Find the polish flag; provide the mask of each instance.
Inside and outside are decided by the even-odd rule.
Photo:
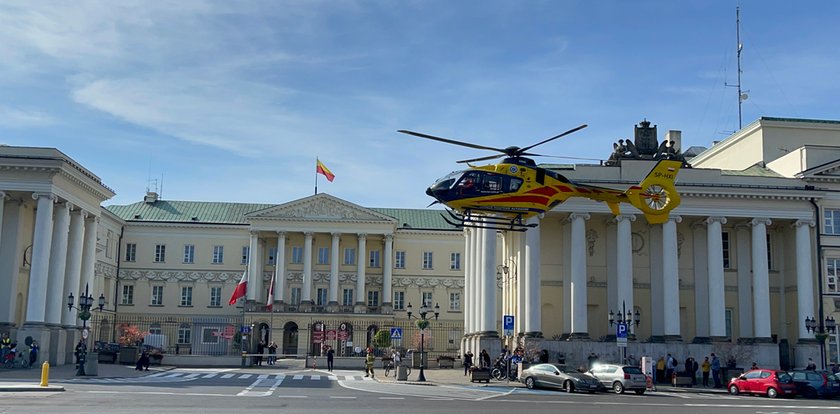
[[[274,293],[275,279],[276,278],[272,277],[268,293],[267,305],[266,307],[269,312],[271,312],[273,308],[274,298]]]
[[[228,305],[234,305],[239,298],[245,297],[247,289],[247,271],[248,270],[244,271],[241,279],[235,288],[233,292],[230,300]]]

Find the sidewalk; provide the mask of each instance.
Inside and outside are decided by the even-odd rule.
[[[40,387],[42,365],[28,369],[0,369],[0,392],[23,392],[42,391],[59,392],[65,390],[63,386],[49,383],[56,380],[64,380],[74,378],[119,378],[144,376],[154,372],[166,371],[176,368],[169,366],[160,366],[150,367],[148,371],[136,371],[133,366],[115,364],[109,364],[99,363],[97,376],[76,377],[75,364],[68,364],[49,368],[48,381],[48,387]]]

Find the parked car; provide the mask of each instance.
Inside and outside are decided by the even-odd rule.
[[[564,365],[547,363],[533,365],[524,370],[520,376],[520,380],[530,389],[541,387],[545,387],[562,389],[568,392],[580,391],[584,391],[592,393],[600,389],[599,381],[591,375],[568,368]]]
[[[796,387],[790,374],[784,371],[780,371],[767,369],[754,369],[746,372],[737,377],[731,379],[728,385],[729,394],[736,395],[743,393],[765,395],[770,398],[775,398],[778,396],[792,396],[796,394]]]
[[[792,370],[790,374],[796,387],[797,395],[802,395],[808,398],[814,398],[821,397],[832,398],[840,394],[840,380],[835,375],[828,371]]]
[[[647,382],[644,374],[639,367],[626,365],[606,364],[597,364],[587,373],[598,379],[601,385],[607,389],[611,389],[616,393],[620,394],[627,390],[631,390],[640,395],[644,394],[647,388]]]

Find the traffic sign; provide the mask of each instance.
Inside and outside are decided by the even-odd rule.
[[[402,339],[402,329],[398,327],[391,327],[390,329],[390,333],[391,339]]]
[[[626,348],[627,346],[628,331],[628,327],[626,323],[618,322],[616,328],[616,338],[617,346]]]
[[[512,315],[504,315],[503,318],[503,324],[504,336],[513,336],[514,322],[514,316]]]
[[[337,336],[337,331],[335,330],[327,330],[326,333],[326,339],[329,340],[335,340]]]
[[[344,330],[340,330],[338,333],[338,339],[341,340],[346,340],[349,338],[349,334],[348,331]]]

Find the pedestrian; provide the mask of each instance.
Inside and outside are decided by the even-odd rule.
[[[675,358],[669,353],[668,353],[666,357],[665,364],[665,382],[671,382],[677,367],[677,362]]]
[[[369,377],[374,378],[374,368],[375,356],[372,349],[368,348],[367,354],[365,358],[365,377]]]
[[[38,359],[39,345],[38,347],[37,341],[33,340],[32,341],[30,346],[29,357],[29,365],[30,367],[34,366]]]
[[[541,363],[548,363],[549,359],[549,354],[548,350],[545,349],[544,348],[540,354],[539,359],[540,364]]]
[[[592,351],[588,357],[587,356],[588,362],[588,366],[590,370],[591,370],[598,360],[598,356],[593,352]]]
[[[808,362],[805,369],[808,370],[815,371],[816,369],[816,365],[812,358],[808,358]]]
[[[730,355],[727,362],[727,368],[731,369],[735,369],[737,366],[737,361],[734,355]]]
[[[696,385],[697,375],[696,376],[698,369],[699,371],[699,365],[695,358],[691,357],[692,364],[691,371],[692,381],[692,385]]]
[[[148,371],[148,368],[150,364],[150,359],[148,351],[144,350],[143,350],[136,364],[135,370],[144,371],[142,370]]]
[[[469,370],[472,365],[473,354],[468,350],[463,356],[464,373],[465,377],[468,374]]]
[[[334,349],[330,346],[327,350],[327,363],[328,371],[331,372],[333,371],[334,357],[335,353]]]
[[[637,366],[638,364],[636,359],[633,354],[630,354],[627,359],[626,364],[632,366]]]
[[[561,353],[558,354],[558,364],[563,365],[567,364],[566,363],[566,359],[565,354],[561,352]]]
[[[656,367],[656,382],[660,383],[664,382],[665,370],[666,363],[665,361],[665,357],[663,356],[659,356],[661,357],[657,360]]]
[[[711,355],[712,359],[711,364],[711,370],[714,384],[714,388],[720,388],[722,387],[720,375],[721,373],[721,364],[719,359],[714,352]]]
[[[704,359],[703,363],[701,364],[702,378],[702,386],[704,387],[708,387],[709,385],[710,368],[711,366],[708,355]]]
[[[268,359],[268,365],[275,365],[276,363],[276,351],[278,347],[276,343],[277,342],[271,341],[268,346],[268,352],[269,356]]]
[[[490,368],[491,366],[491,362],[489,354],[486,350],[487,349],[482,349],[480,352],[480,357],[481,367],[484,368]]]
[[[263,353],[265,350],[265,344],[262,340],[258,343],[257,348],[257,354],[255,357],[257,366],[261,366],[262,364]]]
[[[0,338],[0,361],[5,361],[7,355],[10,351],[12,342],[11,338],[9,336],[8,332],[3,332]]]
[[[77,368],[85,363],[85,356],[87,348],[84,339],[80,339],[75,349],[75,353]]]
[[[753,362],[750,368],[752,370],[754,370],[759,369],[759,368],[756,362]]]

